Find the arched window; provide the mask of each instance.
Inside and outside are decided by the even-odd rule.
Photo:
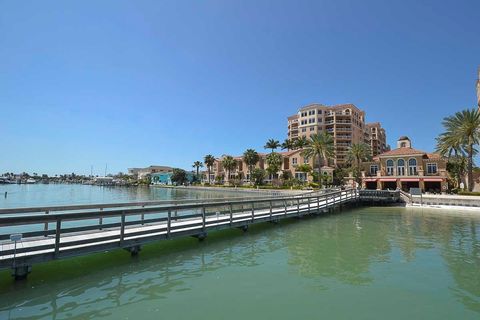
[[[393,160],[390,159],[386,161],[387,175],[393,175],[394,168],[394,164]]]
[[[403,159],[399,159],[397,162],[397,174],[400,176],[405,175],[405,161]]]
[[[417,175],[417,163],[416,159],[412,158],[413,159],[409,159],[408,163],[409,171],[409,175]]]

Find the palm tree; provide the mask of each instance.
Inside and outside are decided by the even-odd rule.
[[[309,142],[305,136],[302,136],[302,137],[295,139],[295,148],[298,149],[302,149],[306,147],[309,143]]]
[[[279,148],[281,146],[278,140],[270,139],[269,139],[264,147],[264,149],[271,149],[272,154],[273,153],[275,149]]]
[[[318,174],[319,180],[318,182],[320,186],[321,184],[320,180],[322,161],[319,160],[322,159],[324,164],[328,166],[328,160],[334,157],[334,141],[333,137],[325,132],[318,134],[313,134],[311,135],[307,145],[304,148],[302,155],[305,157],[314,159],[313,160],[314,165],[318,157]]]
[[[466,166],[467,162],[465,156],[465,152],[462,146],[458,140],[454,137],[450,135],[443,133],[436,138],[437,143],[435,151],[447,159],[448,165],[449,163],[450,172],[455,175],[456,187],[459,187],[462,181],[466,171]]]
[[[266,156],[266,162],[268,166],[267,168],[267,172],[275,178],[277,173],[281,168],[282,162],[282,158],[281,154],[274,152],[272,152]]]
[[[446,131],[442,134],[444,137],[448,137],[456,144],[460,145],[466,151],[467,155],[468,190],[472,191],[474,186],[473,175],[473,158],[476,152],[475,146],[480,143],[480,111],[477,109],[468,109],[454,113],[455,115],[444,118],[442,123]]]
[[[281,144],[281,148],[288,151],[293,150],[295,147],[295,141],[290,139],[285,139],[283,143]]]
[[[361,184],[361,179],[360,175],[362,162],[370,160],[371,156],[371,151],[370,146],[365,143],[353,143],[350,147],[346,155],[347,161],[352,167],[354,171],[354,175],[357,183]]]
[[[200,161],[195,161],[192,166],[192,167],[196,169],[196,174],[198,180],[199,177],[199,170],[202,166],[203,168],[203,163]]]
[[[229,155],[225,155],[222,161],[222,165],[225,170],[226,170],[227,174],[227,179],[225,180],[229,181],[230,179],[230,172],[233,170],[237,167],[237,163],[235,159],[231,156]]]
[[[204,157],[204,162],[207,168],[208,174],[208,179],[209,185],[211,182],[210,176],[211,168],[215,162],[215,157],[213,155],[209,154]]]
[[[247,165],[249,169],[250,178],[250,182],[252,182],[252,177],[253,169],[256,165],[259,162],[260,158],[259,154],[253,149],[248,149],[244,152],[243,156],[243,160]]]

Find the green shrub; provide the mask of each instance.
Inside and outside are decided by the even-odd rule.
[[[480,192],[472,192],[464,191],[460,191],[459,190],[458,195],[474,196],[480,196]]]

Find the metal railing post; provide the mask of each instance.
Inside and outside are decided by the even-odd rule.
[[[55,243],[55,257],[59,257],[58,256],[60,249],[60,244],[61,226],[61,219],[58,219],[56,222],[56,226]]]
[[[171,209],[168,210],[167,221],[167,238],[171,237],[170,236],[171,230]]]
[[[48,222],[45,222],[44,225],[44,230],[45,232],[48,231],[49,225],[48,227]],[[48,209],[47,211],[46,209],[45,214],[47,214],[48,216],[49,213]],[[46,236],[48,236],[46,232],[45,235]]]
[[[229,208],[229,212],[230,226],[234,225],[233,224],[233,206],[230,202]]]
[[[253,223],[254,219],[254,214],[255,216],[254,212],[255,208],[254,207],[254,202],[252,202],[251,205],[251,213],[252,215],[251,220]]]
[[[103,222],[103,218],[101,215],[99,218],[99,224],[100,228],[98,229],[102,230],[103,228],[102,229]],[[100,215],[103,210],[103,208],[98,209],[100,210]]]
[[[288,212],[287,207],[287,202],[285,199],[284,202],[285,214],[286,216]]]
[[[125,231],[125,221],[126,219],[125,214],[123,211],[121,214],[121,222],[120,239],[120,246],[123,246]]]
[[[300,202],[298,197],[297,200],[297,214],[300,215]]]
[[[205,232],[206,222],[206,210],[205,206],[202,206],[202,231]]]
[[[269,203],[270,207],[270,220],[272,218],[273,210],[273,206],[272,201],[271,199]]]

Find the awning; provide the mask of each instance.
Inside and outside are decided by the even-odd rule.
[[[424,181],[427,182],[441,182],[445,179],[439,178],[424,178]]]
[[[375,182],[378,180],[375,178],[365,178],[364,181],[367,182]]]
[[[384,178],[382,179],[378,179],[382,182],[396,182],[397,180],[398,179],[390,178]]]
[[[418,178],[403,178],[399,180],[402,182],[418,182],[421,180]]]

